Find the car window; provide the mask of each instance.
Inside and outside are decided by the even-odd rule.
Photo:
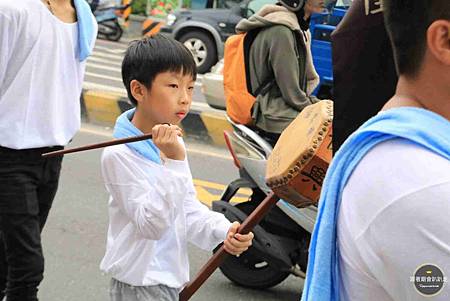
[[[337,0],[336,5],[338,7],[350,7],[352,3],[352,0]]]
[[[243,1],[241,0],[217,0],[215,9],[216,8],[219,8],[228,9],[238,5]]]
[[[207,4],[208,0],[192,0],[190,3],[190,8],[193,9],[203,9],[207,7]]]
[[[278,1],[274,0],[253,0],[249,2],[247,8],[247,18],[249,17],[260,10],[264,5],[269,4],[274,4]]]

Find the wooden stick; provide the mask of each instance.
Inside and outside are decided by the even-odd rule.
[[[73,148],[57,151],[42,154],[42,157],[50,157],[62,155],[70,153],[78,152],[87,150],[91,150],[105,147],[115,145],[128,143],[135,142],[152,138],[152,134],[144,134],[144,135],[128,138],[117,139],[100,143],[88,145],[80,147]]]
[[[223,244],[219,249],[209,260],[203,267],[194,280],[189,283],[179,294],[179,301],[188,301],[191,297],[209,277],[226,258],[230,254],[225,251]],[[246,234],[250,232],[262,219],[270,210],[277,202],[279,199],[272,191],[250,215],[241,225],[238,230],[238,233],[242,234]]]

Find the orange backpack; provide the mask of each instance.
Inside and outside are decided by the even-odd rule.
[[[251,44],[259,31],[258,29],[249,32],[230,36],[226,41],[224,51],[224,67],[223,72],[225,97],[226,101],[226,110],[229,117],[235,122],[241,124],[250,125],[253,123],[252,116],[252,108],[256,100],[256,96],[260,94],[264,95],[276,80],[271,79],[262,84],[253,94],[252,91],[248,68],[249,62],[248,58]]]

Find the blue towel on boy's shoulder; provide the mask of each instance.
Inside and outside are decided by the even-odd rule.
[[[336,233],[337,218],[343,189],[356,166],[368,151],[378,144],[389,139],[400,138],[406,139],[432,151],[450,160],[450,122],[441,116],[423,109],[410,107],[402,107],[382,112],[368,121],[349,137],[334,157],[327,172],[322,189],[316,224],[311,238],[306,279],[301,300],[306,301],[339,301],[339,266]]]
[[[114,128],[113,137],[117,139],[126,138],[144,135],[141,130],[140,130],[134,126],[131,121],[135,112],[135,107],[123,113],[118,117]],[[145,158],[158,164],[162,164],[160,156],[160,151],[151,139],[149,139],[125,144],[128,145],[127,146]]]
[[[89,4],[84,0],[74,0],[74,4],[77,16],[78,38],[79,59],[82,63],[92,52],[97,33],[97,28],[98,26],[92,13]]]

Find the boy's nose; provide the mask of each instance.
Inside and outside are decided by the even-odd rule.
[[[190,101],[191,97],[189,92],[185,91],[184,94],[183,92],[180,98],[180,102],[183,104],[188,104]]]

